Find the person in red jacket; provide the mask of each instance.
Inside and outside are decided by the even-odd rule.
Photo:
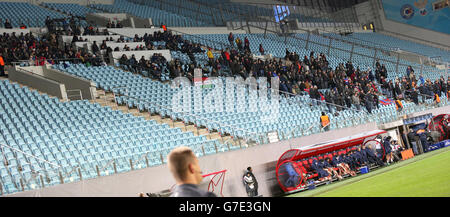
[[[259,50],[262,56],[263,54],[264,56],[264,47],[263,49],[262,44],[259,44]]]

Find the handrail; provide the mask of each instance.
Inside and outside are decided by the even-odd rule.
[[[19,152],[25,155],[33,158],[37,160],[51,165],[52,166],[59,168],[61,168],[61,166],[57,164],[55,164],[44,159],[39,158],[22,151],[12,147],[8,145],[2,144],[0,144],[0,146],[2,146],[3,148],[3,146],[8,148],[17,152]]]
[[[229,127],[232,129],[240,130],[246,132],[246,134],[252,134],[258,136],[259,134],[252,132],[248,131],[245,129],[234,127],[231,125],[227,125],[220,122],[208,119],[191,113],[185,112],[175,112],[170,108],[151,102],[148,100],[134,97],[123,94],[118,93],[117,92],[118,96],[123,96],[128,98],[137,100],[142,102],[151,104],[163,109],[166,109],[174,113],[180,113],[184,115],[194,117],[194,118],[204,120],[210,123],[214,123],[219,125],[219,129],[221,127]],[[126,103],[128,108],[128,100]]]

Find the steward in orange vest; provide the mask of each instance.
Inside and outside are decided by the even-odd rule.
[[[2,54],[0,54],[0,76],[6,76],[4,69],[5,64],[4,61]]]
[[[403,108],[402,102],[399,100],[395,100],[395,103],[397,111],[399,111],[400,112]]]
[[[329,130],[329,125],[330,121],[328,116],[323,112],[322,111],[322,116],[320,117],[322,128],[326,129],[324,130],[327,131]]]
[[[433,99],[437,102],[435,103],[440,103],[440,99],[438,95],[436,94],[435,93],[435,98]]]

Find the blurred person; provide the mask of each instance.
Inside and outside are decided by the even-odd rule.
[[[177,147],[170,152],[168,156],[168,166],[171,172],[177,183],[175,188],[170,196],[173,197],[217,197],[214,193],[203,190],[198,187],[202,180],[203,179],[201,169],[199,164],[198,159],[190,148],[186,147]]]

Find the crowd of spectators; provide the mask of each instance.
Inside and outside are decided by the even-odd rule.
[[[142,72],[147,72],[149,76],[155,79],[161,79],[162,72],[167,72],[168,68],[168,63],[166,59],[163,55],[159,53],[154,53],[150,59],[146,59],[143,55],[138,61],[134,54],[129,58],[124,54],[122,56],[118,61],[121,67],[134,73],[144,74]]]
[[[280,77],[280,91],[289,95],[294,94],[307,93],[313,101],[312,106],[324,100],[330,112],[333,112],[333,104],[337,110],[352,108],[361,110],[364,106],[369,113],[380,106],[379,101],[381,97],[388,97],[395,100],[410,100],[419,105],[418,95],[422,95],[422,103],[425,99],[434,98],[436,94],[440,97],[442,93],[447,94],[450,89],[450,82],[442,77],[433,83],[429,80],[424,80],[421,75],[417,80],[412,67],[408,67],[406,77],[398,78],[393,82],[386,79],[388,73],[384,64],[376,60],[376,67],[374,71],[369,67],[365,70],[353,66],[351,61],[339,64],[334,70],[330,67],[326,56],[322,53],[316,55],[313,51],[302,59],[299,55],[286,49],[286,56],[282,59],[263,59],[254,58],[249,47],[250,43],[245,37],[243,47],[239,38],[235,39],[232,33],[228,34],[229,48],[220,51],[222,55],[216,59],[211,58],[207,51],[208,63],[214,70],[229,67],[232,75],[239,75],[245,79],[250,76],[257,77],[267,77],[270,83],[270,77]],[[259,52],[264,56],[264,49],[260,43]]]
[[[145,58],[141,58],[138,62],[135,57],[128,57],[124,54],[119,61],[121,65],[123,64],[132,71],[139,72],[139,69],[144,69],[145,71],[149,71],[153,78],[160,79],[161,73],[166,72],[168,73],[170,78],[174,78],[180,76],[186,77],[192,80],[194,68],[200,67],[200,64],[198,64],[194,54],[197,53],[205,53],[200,44],[185,40],[179,35],[174,34],[170,31],[156,31],[151,34],[144,34],[141,38],[137,35],[133,38],[123,42],[145,42],[145,46],[138,46],[134,49],[127,46],[124,46],[123,50],[153,50],[168,49],[172,51],[178,51],[187,55],[190,59],[190,63],[183,62],[175,58],[169,62],[159,54],[155,54],[151,59],[147,60]],[[160,43],[164,41],[164,45],[155,46],[152,42],[156,42]],[[107,47],[105,42],[103,42],[104,46],[102,47]],[[117,46],[114,50],[120,50]],[[113,48],[109,48],[108,54]]]
[[[284,59],[266,59],[254,58],[250,48],[250,40],[246,37],[242,40],[230,33],[228,39],[230,44],[229,48],[221,50],[219,58],[214,58],[210,49],[206,52],[199,43],[193,43],[170,31],[156,31],[152,34],[146,34],[141,37],[137,35],[133,38],[127,39],[121,36],[117,41],[107,37],[99,46],[95,41],[92,47],[93,54],[83,49],[77,49],[73,42],[86,41],[82,35],[108,35],[107,29],[101,30],[89,25],[82,29],[74,16],[66,19],[52,20],[47,17],[46,24],[50,32],[38,39],[30,33],[18,35],[6,33],[0,36],[1,52],[6,64],[26,60],[36,65],[42,65],[46,60],[65,59],[75,59],[80,62],[101,57],[100,50],[106,50],[102,58],[107,59],[112,51],[119,51],[167,49],[174,51],[180,51],[188,56],[191,63],[187,64],[175,59],[169,62],[157,55],[148,60],[142,58],[138,61],[133,57],[122,57],[119,63],[126,63],[134,72],[144,68],[153,71],[168,70],[171,78],[185,76],[192,79],[194,68],[200,67],[195,57],[194,53],[206,53],[210,70],[202,69],[211,76],[221,75],[222,69],[228,69],[232,76],[253,77],[266,77],[270,87],[270,77],[278,77],[280,81],[280,91],[286,95],[308,94],[312,100],[312,106],[318,103],[325,103],[330,113],[344,109],[352,108],[360,110],[364,107],[370,114],[374,108],[379,108],[379,100],[382,95],[397,100],[410,100],[419,105],[419,94],[422,102],[426,99],[440,97],[442,93],[447,94],[450,89],[450,82],[442,77],[433,83],[429,80],[424,80],[422,76],[417,78],[412,67],[408,67],[406,74],[403,78],[398,78],[394,81],[387,81],[387,71],[385,65],[376,60],[374,72],[370,67],[365,70],[353,66],[352,62],[341,63],[334,70],[330,67],[326,56],[322,53],[318,54],[311,52],[309,56],[300,57],[297,53],[287,50]],[[145,42],[145,46],[130,47],[126,45],[112,48],[106,45],[106,41],[125,42]],[[58,39],[60,34],[73,35],[72,44],[65,44],[63,49],[58,47]],[[109,26],[121,28],[120,22],[110,22]],[[265,50],[260,43],[259,52],[264,56]],[[62,23],[62,29],[55,28],[57,22]],[[94,61],[89,64],[98,65],[98,61]],[[153,42],[160,42],[156,47]],[[157,77],[161,73],[153,73]]]
[[[107,24],[106,23],[106,28],[123,28],[123,26],[121,22],[119,21],[116,22],[109,20]]]
[[[87,63],[93,65],[98,65],[101,60],[96,56],[84,49],[78,49],[72,44],[66,44],[62,47],[57,46],[59,38],[57,33],[51,32],[37,37],[32,33],[21,33],[18,35],[14,33],[3,33],[0,37],[0,52],[4,59],[5,65],[13,65],[13,63],[20,63],[26,65],[43,65],[47,63],[56,63],[60,61],[71,61],[77,63]]]

